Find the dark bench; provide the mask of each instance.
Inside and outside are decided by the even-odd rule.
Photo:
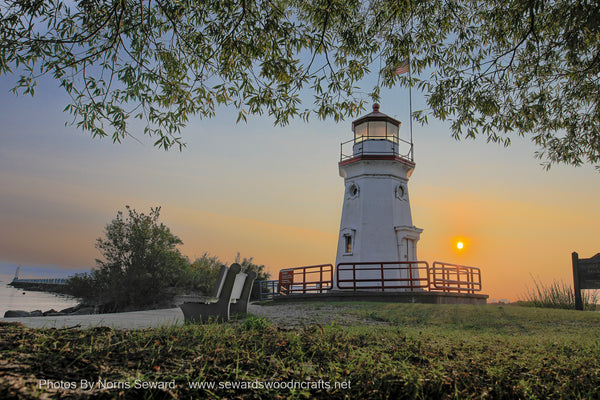
[[[180,306],[181,310],[183,311],[185,322],[207,322],[212,319],[213,320],[228,321],[231,314],[245,314],[246,312],[253,283],[256,277],[256,272],[252,271],[247,274],[241,272],[241,266],[235,262],[230,268],[222,267],[212,297],[202,297],[182,296],[178,299],[185,301]]]

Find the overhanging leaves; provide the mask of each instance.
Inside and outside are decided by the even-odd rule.
[[[370,97],[377,99],[381,87],[363,87],[366,74],[379,72],[382,87],[414,85],[425,92],[429,109],[414,113],[423,122],[430,116],[451,122],[452,135],[458,138],[483,136],[490,141],[508,144],[513,134],[529,136],[540,148],[538,156],[547,163],[599,164],[600,160],[600,89],[600,6],[586,2],[527,0],[460,1],[376,0],[365,2],[354,0],[275,0],[175,1],[94,0],[76,1],[2,1],[0,25],[0,74],[19,74],[14,91],[33,94],[38,76],[51,74],[73,98],[66,110],[73,114],[76,125],[94,136],[109,136],[117,143],[131,133],[131,119],[140,119],[157,146],[166,149],[183,144],[180,131],[191,116],[212,117],[219,105],[236,108],[239,121],[251,114],[269,114],[276,124],[287,124],[293,117],[343,118],[357,115]],[[410,56],[411,76],[394,74],[395,67]]]

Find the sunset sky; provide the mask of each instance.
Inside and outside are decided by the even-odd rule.
[[[192,259],[207,252],[231,263],[237,252],[267,266],[274,277],[281,268],[334,262],[344,189],[343,180],[338,174],[340,143],[352,138],[351,121],[296,121],[285,127],[274,127],[268,116],[250,118],[248,123],[235,124],[235,110],[223,109],[211,120],[193,119],[183,133],[186,149],[166,152],[153,147],[150,139],[134,133],[141,143],[131,139],[121,144],[95,139],[64,124],[70,116],[62,111],[68,100],[54,82],[42,80],[34,98],[9,94],[13,81],[6,77],[0,77],[0,264],[76,269],[91,268],[99,254],[93,245],[106,226],[126,204],[144,213],[152,206],[162,206],[161,219],[184,243],[180,250]],[[571,252],[576,251],[584,258],[600,252],[600,174],[591,166],[580,167],[554,166],[546,172],[534,156],[535,146],[526,139],[515,137],[509,149],[482,140],[458,142],[451,138],[448,124],[433,121],[427,126],[414,125],[416,168],[409,183],[413,223],[424,230],[418,245],[418,258],[431,262],[437,260],[482,268],[483,292],[495,299],[517,300],[533,285],[533,279],[546,283],[555,280],[572,281]],[[402,121],[401,135],[408,135],[408,101],[405,89],[385,90],[380,111]],[[424,106],[423,97],[417,93],[414,98],[415,110]],[[465,243],[460,252],[455,248],[458,239]]]

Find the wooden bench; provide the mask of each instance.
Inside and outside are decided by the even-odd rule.
[[[240,264],[234,263],[230,268],[222,267],[219,276],[223,275],[223,279],[218,279],[213,292],[216,296],[203,298],[201,297],[179,297],[185,301],[180,306],[184,315],[185,322],[207,322],[212,319],[224,321],[228,321],[231,314],[242,314],[246,313],[252,285],[256,277],[256,272],[242,273]]]

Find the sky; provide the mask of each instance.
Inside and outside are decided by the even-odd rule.
[[[284,127],[275,127],[267,116],[249,118],[248,123],[235,124],[236,110],[221,108],[213,119],[193,118],[182,133],[187,146],[183,151],[154,149],[151,140],[134,131],[136,139],[114,144],[108,139],[95,139],[71,126],[64,126],[71,116],[62,111],[69,99],[54,82],[41,79],[35,97],[12,95],[12,77],[1,76],[0,85],[0,265],[77,270],[91,269],[100,255],[94,244],[108,223],[127,205],[143,213],[161,205],[161,219],[184,243],[179,249],[192,260],[206,252],[232,263],[238,252],[265,266],[274,278],[282,268],[335,262],[344,186],[338,171],[340,143],[352,139],[351,119],[341,122],[313,120],[295,121]],[[485,139],[458,142],[450,136],[449,124],[431,120],[429,126],[414,125],[415,169],[409,183],[413,223],[424,230],[417,248],[419,260],[440,261],[482,268],[483,291],[493,299],[520,300],[538,282],[545,284],[555,281],[572,282],[571,253],[576,250],[583,259],[600,252],[600,174],[592,167],[554,166],[547,172],[534,157],[535,147],[525,138],[513,138],[511,147],[485,143]],[[383,92],[380,111],[402,121],[401,136],[408,137],[408,92],[399,88]],[[417,92],[413,97],[414,110],[424,106],[424,97]],[[465,243],[463,250],[455,249],[458,239]]]

